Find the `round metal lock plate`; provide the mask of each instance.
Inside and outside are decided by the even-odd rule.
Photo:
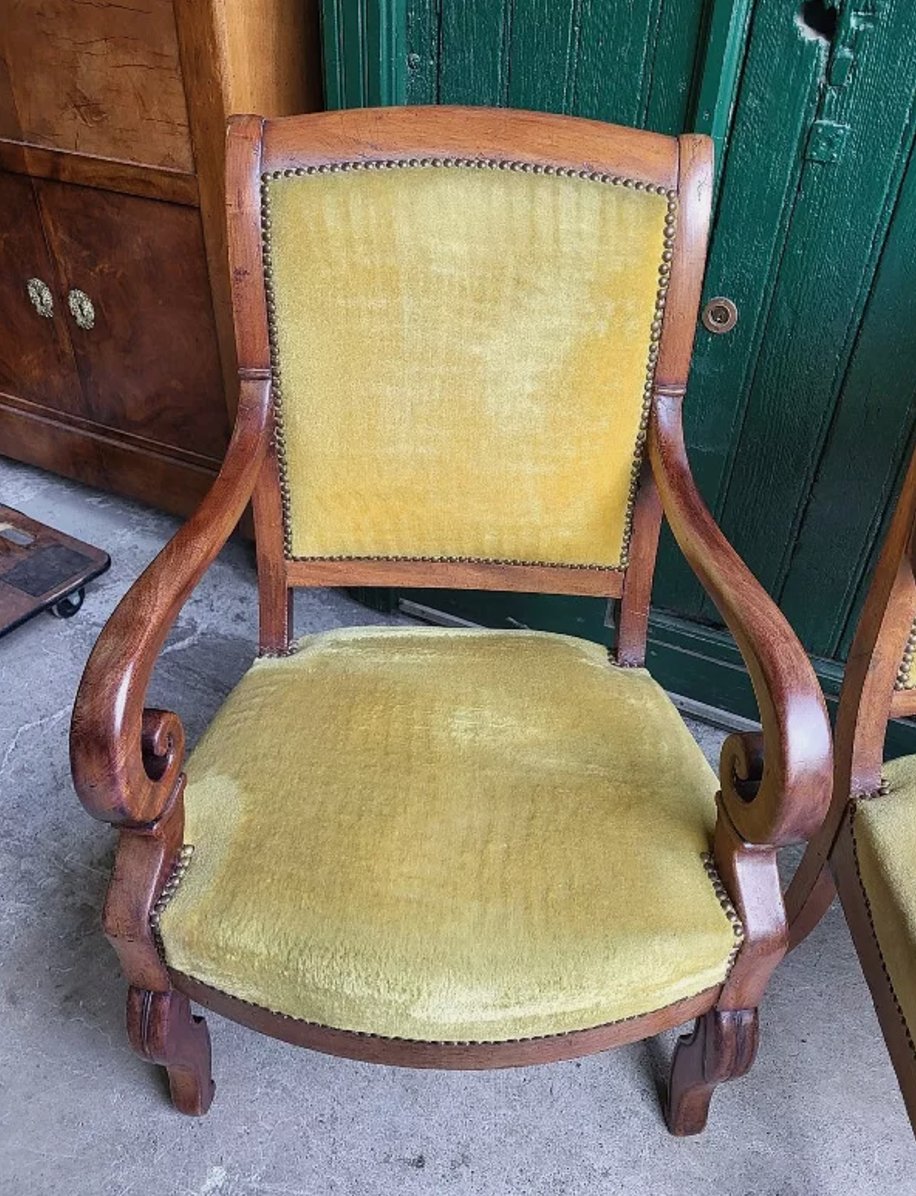
[[[736,306],[733,301],[725,297],[715,297],[708,302],[702,311],[702,323],[709,332],[716,334],[723,334],[729,332],[736,324],[738,320],[738,314]]]

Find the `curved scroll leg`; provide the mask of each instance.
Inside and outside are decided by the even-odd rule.
[[[710,1101],[715,1088],[721,1083],[744,1075],[753,1063],[758,1046],[758,1017],[756,1009],[732,1010],[714,1009],[697,1019],[692,1032],[679,1038],[673,1058],[665,1112],[668,1128],[675,1136],[686,1136],[700,1133],[706,1125]]]
[[[128,992],[127,1013],[127,1028],[131,1046],[144,1059],[166,1067],[174,1106],[182,1113],[199,1116],[207,1112],[212,1101],[215,1089],[211,1074],[211,1051],[209,1034],[203,1017],[191,1015],[189,999],[182,993],[173,990],[157,992],[131,987]]]

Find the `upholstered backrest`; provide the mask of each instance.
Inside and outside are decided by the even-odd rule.
[[[661,186],[611,174],[504,160],[426,157],[372,162],[357,160],[265,172],[262,183],[262,219],[286,556],[301,559],[356,558],[504,561],[618,570],[626,567],[635,497],[676,227],[676,194]]]

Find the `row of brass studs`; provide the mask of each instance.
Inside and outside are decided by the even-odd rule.
[[[677,223],[677,194],[675,190],[622,176],[535,163],[489,159],[423,157],[419,158],[339,162],[263,172],[261,179],[261,225],[274,407],[274,446],[277,459],[283,523],[284,551],[287,559],[318,560],[344,560],[426,561],[433,563],[465,563],[496,564],[622,572],[627,568],[639,479],[649,422],[665,304],[670,277]],[[481,169],[495,169],[580,179],[665,196],[668,202],[664,230],[662,258],[660,265],[640,417],[632,462],[620,562],[616,565],[572,564],[450,556],[414,557],[392,555],[361,558],[345,555],[321,557],[293,558],[290,495],[282,404],[282,383],[277,344],[277,318],[271,254],[270,181],[364,170],[425,167],[457,167]]]
[[[907,638],[903,656],[897,674],[894,689],[899,690],[916,688],[916,680],[913,676],[912,666],[916,652],[916,619],[914,619]]]
[[[188,867],[195,849],[193,845],[186,845],[182,846],[173,864],[165,884],[151,911],[149,920],[153,938],[160,956],[165,961],[164,947],[161,936],[161,917],[174,895]]]
[[[621,556],[621,568],[626,569],[629,564],[629,555],[640,476],[651,411],[664,314],[673,259],[677,225],[677,193],[669,190],[667,210],[665,218],[662,257],[658,273],[658,284],[653,318],[650,328],[650,340],[640,419],[631,467],[630,483],[624,523],[624,535]]]
[[[594,1026],[588,1026],[581,1029],[535,1035],[510,1037],[493,1040],[459,1039],[412,1039],[360,1030],[343,1029],[279,1011],[227,992],[212,985],[204,983],[204,987],[227,997],[235,1003],[266,1012],[285,1021],[313,1027],[320,1030],[330,1030],[354,1038],[401,1044],[407,1046],[484,1047],[562,1039],[573,1037],[589,1031],[600,1030],[637,1021],[649,1015],[645,1013],[633,1014]]]
[[[908,1021],[901,1004],[892,978],[890,974],[877,932],[872,905],[860,870],[858,842],[855,828],[857,805],[853,803],[849,815],[849,825],[857,879],[863,900],[874,945],[877,952],[884,977],[911,1052],[916,1059],[916,1044]]]
[[[858,792],[853,795],[853,801],[867,801],[886,796],[890,792],[888,780],[882,778],[876,790]]]
[[[665,196],[670,199],[676,199],[676,191],[662,186],[626,177],[587,170],[520,161],[457,157],[422,157],[409,159],[353,160],[273,170],[262,174],[262,183],[274,180],[357,171],[402,168],[452,167],[503,171],[570,178],[621,186],[626,188]]]
[[[270,221],[270,192],[268,184],[269,175],[263,174],[261,185],[261,229],[266,301],[271,359],[272,398],[274,409],[272,437],[277,464],[283,526],[284,554],[290,558],[292,551],[292,541],[290,507],[290,487],[288,477],[284,422],[282,414],[282,383],[276,339],[277,325],[275,296],[271,255],[272,241]]]
[[[703,865],[721,906],[732,927],[735,941],[727,962],[727,973],[731,971],[745,937],[744,927],[716,867],[713,852],[703,852],[702,857]]]
[[[615,573],[623,571],[623,566],[594,563],[573,563],[518,559],[514,558],[492,558],[452,555],[409,555],[357,556],[345,554],[319,556],[297,557],[291,559],[305,563],[343,561],[354,563],[380,561],[408,563],[433,563],[499,565]]]

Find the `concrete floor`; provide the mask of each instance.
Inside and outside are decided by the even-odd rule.
[[[749,1076],[718,1091],[706,1135],[682,1142],[669,1137],[660,1119],[656,1091],[669,1059],[673,1036],[577,1062],[515,1071],[461,1074],[391,1070],[296,1050],[209,1015],[218,1095],[207,1118],[192,1121],[170,1110],[160,1073],[131,1055],[123,1031],[124,983],[96,923],[113,851],[113,834],[84,815],[70,787],[66,737],[74,691],[88,652],[115,602],[177,526],[176,520],[17,465],[0,464],[2,501],[110,551],[114,567],[90,588],[83,612],[66,623],[42,615],[0,643],[0,789],[5,817],[0,859],[0,1193],[51,1196],[268,1196],[413,1193],[469,1194],[717,1196],[916,1193],[913,1140],[842,918],[834,911],[807,944],[778,971],[763,1009],[760,1057]],[[163,654],[150,702],[176,708],[194,740],[248,664],[255,639],[255,590],[251,551],[235,542],[226,549],[186,607]],[[298,595],[297,629],[326,628],[380,618],[334,591]],[[721,734],[692,723],[703,744],[714,756]]]

